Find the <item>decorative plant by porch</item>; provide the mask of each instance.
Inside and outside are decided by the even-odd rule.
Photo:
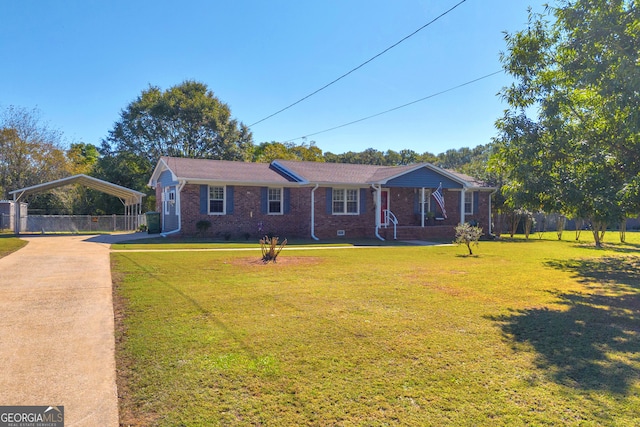
[[[274,237],[264,236],[260,241],[261,248],[262,252],[262,258],[263,262],[267,263],[271,261],[275,263],[278,255],[287,244],[287,240],[286,238],[278,245],[279,237]]]
[[[426,213],[427,223],[429,225],[433,225],[435,221],[435,213],[431,211],[427,211]]]
[[[456,237],[455,242],[459,244],[464,243],[467,247],[469,251],[469,255],[473,255],[471,247],[471,244],[478,245],[478,241],[482,234],[482,228],[477,226],[473,226],[469,223],[465,223],[457,226],[455,228]]]

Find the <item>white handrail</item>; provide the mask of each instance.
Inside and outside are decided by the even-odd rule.
[[[384,212],[385,224],[385,228],[387,228],[389,222],[393,223],[394,227],[394,240],[398,239],[397,238],[397,229],[398,221],[396,216],[390,210],[386,209],[382,212]]]

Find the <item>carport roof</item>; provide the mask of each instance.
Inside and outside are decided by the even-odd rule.
[[[142,203],[142,198],[147,194],[92,177],[81,174],[65,178],[36,185],[12,191],[8,193],[12,195],[17,202],[23,196],[44,192],[56,188],[74,184],[78,184],[120,198],[126,206]]]

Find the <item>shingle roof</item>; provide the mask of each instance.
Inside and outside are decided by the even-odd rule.
[[[459,179],[466,182],[469,186],[474,187],[490,187],[488,184],[482,181],[468,175],[457,172],[452,170],[447,169],[443,169],[445,170],[450,174],[455,176]]]
[[[369,165],[333,163],[293,161],[277,160],[276,163],[282,166],[309,182],[322,183],[359,184],[373,183],[401,173],[405,171],[416,167],[416,165],[393,167]]]
[[[178,178],[193,180],[205,180],[227,182],[232,182],[279,183],[287,183],[291,181],[283,176],[266,163],[256,163],[202,159],[196,159],[169,157],[162,157],[161,159]]]
[[[162,157],[161,161],[180,179],[195,181],[209,181],[266,184],[284,184],[307,183],[357,185],[379,183],[419,168],[426,167],[439,172],[471,187],[489,187],[484,183],[467,175],[439,168],[429,164],[417,164],[391,167],[385,166],[315,162],[284,160],[275,160],[273,164],[169,157]]]

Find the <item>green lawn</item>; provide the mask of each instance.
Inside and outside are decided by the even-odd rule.
[[[13,233],[11,234],[0,233],[0,258],[4,257],[17,250],[21,248],[27,244],[27,242],[16,237]]]
[[[128,242],[113,244],[111,249],[120,250],[131,250],[166,249],[170,250],[177,249],[230,249],[259,248],[257,241],[224,241],[207,239],[191,238],[171,238],[153,237],[148,239],[135,240]],[[288,240],[287,246],[292,247],[311,246],[315,247],[358,246],[388,246],[407,245],[407,243],[388,241],[384,242],[376,239],[365,239],[358,241],[332,240],[324,240],[320,242],[315,242],[309,239],[305,240],[301,239],[299,240]]]
[[[215,425],[323,425],[359,426],[524,425],[637,426],[640,398],[640,234],[627,233],[628,244],[614,244],[618,236],[610,234],[606,249],[596,249],[585,242],[539,240],[535,235],[528,241],[481,242],[474,257],[465,257],[466,247],[397,247],[302,250],[286,249],[275,264],[262,265],[259,252],[120,252],[112,254],[116,284],[117,354],[122,425],[204,426]]]

